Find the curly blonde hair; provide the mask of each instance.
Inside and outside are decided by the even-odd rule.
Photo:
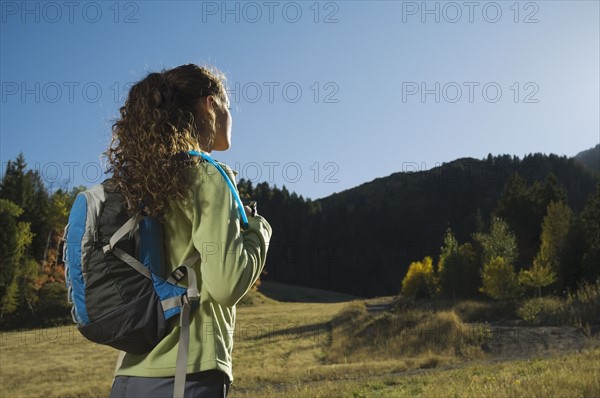
[[[214,115],[198,113],[198,103],[201,98],[211,95],[222,104],[226,104],[226,94],[223,74],[215,69],[209,69],[192,64],[188,64],[156,73],[151,73],[131,87],[124,105],[120,109],[120,117],[112,126],[112,140],[105,155],[108,162],[107,172],[113,174],[112,178],[117,184],[125,199],[127,208],[132,213],[142,209],[149,215],[162,217],[170,200],[184,198],[189,185],[189,168],[195,161],[185,154],[191,149],[201,149],[208,152],[212,150],[216,128],[216,121]]]

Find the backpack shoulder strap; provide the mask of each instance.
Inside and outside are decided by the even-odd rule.
[[[238,211],[240,215],[242,226],[244,229],[248,229],[248,221],[247,217],[245,213],[244,206],[234,185],[230,178],[220,165],[216,162],[210,156],[203,152],[191,150],[187,153],[192,156],[196,156],[201,158],[213,165],[219,172],[223,177],[232,194],[233,197],[238,206]]]
[[[192,269],[192,265],[200,259],[200,254],[196,250],[192,255],[187,258],[183,263],[172,272],[170,277],[166,281],[171,284],[176,284],[183,279],[186,274],[188,278],[187,297],[192,301],[199,299],[199,292],[197,286],[197,279],[195,271]],[[173,308],[182,307],[182,301],[181,296],[175,296],[160,301],[165,311]]]
[[[191,306],[187,296],[182,296],[183,304],[180,316],[180,333],[177,356],[176,363],[176,371],[174,381],[174,398],[184,398],[185,384],[187,372],[187,363],[190,340],[190,314]]]
[[[174,398],[184,397],[187,368],[187,364],[190,339],[190,320],[191,302],[199,301],[199,293],[197,287],[197,280],[195,272],[191,266],[200,259],[200,255],[196,250],[192,255],[187,258],[171,275],[167,281],[171,283],[178,283],[187,273],[188,281],[187,294],[181,297],[176,297],[161,302],[164,309],[166,301],[170,300],[170,305],[181,306],[180,321],[180,332],[176,364],[176,370],[174,382]],[[176,304],[171,300],[177,299]]]
[[[125,236],[133,231],[137,227],[139,222],[145,217],[139,213],[132,217],[115,232],[111,237],[108,244],[103,247],[103,251],[105,254],[110,252],[133,268],[148,279],[152,279],[150,270],[144,266],[141,262],[129,254],[115,246],[119,240],[120,240]]]

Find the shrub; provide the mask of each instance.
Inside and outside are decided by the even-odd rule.
[[[582,326],[585,324],[596,324],[600,323],[600,280],[597,280],[596,283],[582,283],[574,294],[569,294],[567,298],[567,302],[570,308],[570,314],[569,314],[571,323],[578,326]]]
[[[536,298],[525,301],[517,311],[520,317],[530,323],[541,325],[562,325],[567,324],[580,327],[586,325],[592,325],[600,323],[600,280],[593,284],[587,283],[581,284],[575,293],[571,293],[564,299],[554,297]]]
[[[70,312],[71,308],[67,300],[67,289],[65,284],[61,282],[50,282],[44,284],[39,291],[39,301],[36,307],[36,312],[41,315],[40,321],[44,325],[68,324],[73,322]]]
[[[454,306],[454,309],[459,316],[466,322],[494,322],[504,320],[508,320],[517,318],[516,309],[517,311],[517,306],[516,302],[482,301],[477,301],[470,300],[466,301],[461,301]]]
[[[540,325],[562,325],[568,323],[569,319],[569,309],[567,303],[562,299],[555,297],[536,297],[525,301],[517,311],[517,314],[524,320],[531,324]]]

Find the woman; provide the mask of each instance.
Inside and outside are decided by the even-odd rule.
[[[197,65],[189,64],[158,73],[152,73],[132,87],[124,105],[120,110],[120,119],[114,123],[112,141],[107,153],[109,167],[132,212],[136,211],[140,203],[144,204],[146,212],[163,219],[167,268],[174,269],[197,250],[202,258],[193,267],[197,276],[200,295],[199,305],[192,313],[190,323],[190,345],[188,355],[185,395],[191,397],[225,397],[232,381],[232,351],[236,304],[256,281],[264,267],[271,228],[266,220],[247,207],[248,227],[242,229],[236,204],[223,176],[210,164],[187,154],[192,150],[206,152],[227,150],[231,144],[231,114],[222,76]],[[179,329],[176,316],[170,323],[170,333],[150,352],[143,355],[125,354],[118,363],[110,397],[142,396],[147,397],[172,396],[179,337]],[[233,182],[233,172],[227,165],[220,164]]]

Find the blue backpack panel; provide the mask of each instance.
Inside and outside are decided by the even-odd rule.
[[[89,340],[135,354],[142,354],[151,350],[164,337],[167,330],[166,320],[180,313],[184,303],[184,297],[197,298],[197,287],[190,283],[191,291],[175,284],[186,274],[194,272],[188,267],[200,257],[196,255],[179,268],[169,281],[162,279],[162,227],[159,221],[139,214],[129,217],[123,204],[123,198],[108,181],[80,193],[73,204],[65,232],[65,269],[69,300],[72,304],[72,316],[81,333]]]

